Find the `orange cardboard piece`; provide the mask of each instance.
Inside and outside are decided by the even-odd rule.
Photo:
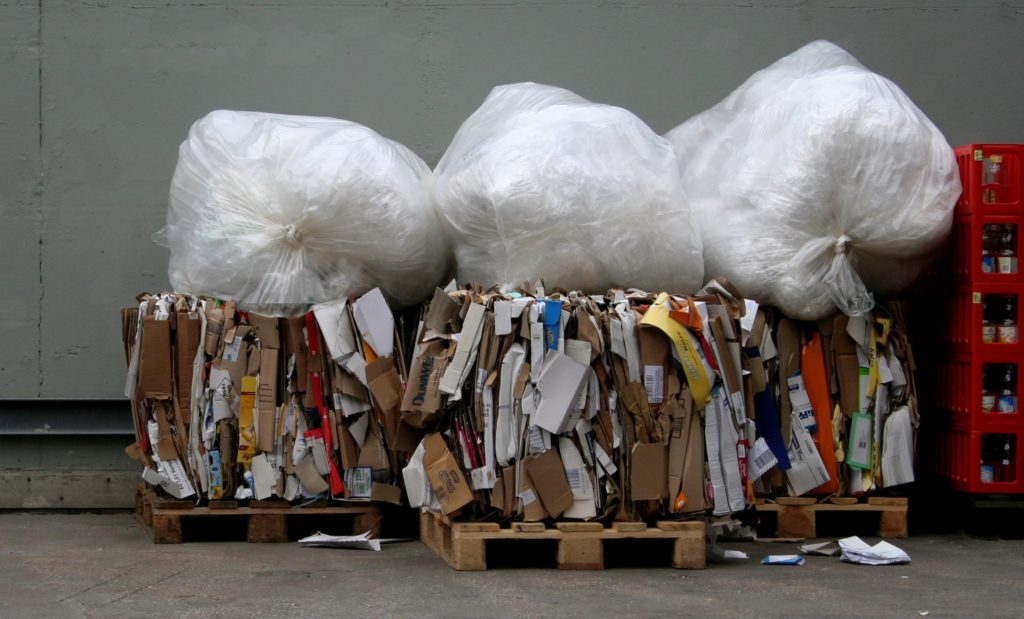
[[[812,338],[802,348],[802,373],[807,393],[815,413],[818,430],[812,437],[830,477],[830,481],[812,490],[807,494],[831,494],[838,491],[838,470],[831,428],[831,416],[832,408],[828,377],[822,344],[822,338],[819,332],[815,332]]]

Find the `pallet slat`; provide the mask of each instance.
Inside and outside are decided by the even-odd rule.
[[[671,567],[683,569],[704,569],[706,559],[705,534],[704,523],[695,521],[683,522],[668,521],[660,522],[656,528],[637,523],[617,523],[608,529],[599,523],[557,523],[554,528],[547,528],[541,523],[514,523],[512,528],[502,528],[495,523],[459,523],[429,512],[421,514],[420,531],[423,543],[456,570],[487,570],[487,542],[492,540],[513,541],[551,540],[557,543],[556,565],[560,569],[604,569],[604,542],[610,540],[632,540],[637,539],[660,540],[672,544]]]
[[[817,538],[817,524],[816,520],[818,512],[867,512],[879,514],[878,536],[885,538],[906,538],[908,534],[907,523],[908,499],[901,497],[870,497],[866,503],[850,503],[845,501],[824,503],[810,502],[794,502],[792,497],[780,497],[776,503],[757,503],[756,511],[777,513],[777,536],[795,538]]]
[[[247,541],[256,543],[289,541],[289,524],[292,520],[320,516],[338,517],[350,520],[353,535],[370,530],[373,537],[380,537],[380,508],[375,504],[364,504],[348,506],[326,506],[290,507],[286,501],[239,507],[235,501],[222,501],[208,507],[198,507],[186,501],[170,501],[157,496],[150,489],[141,489],[137,492],[136,517],[140,524],[151,536],[154,543],[173,544],[185,542],[183,520],[213,523],[231,522],[227,518],[241,518],[245,520],[245,537]],[[236,507],[228,507],[233,502]]]

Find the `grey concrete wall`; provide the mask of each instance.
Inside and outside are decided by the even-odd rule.
[[[1024,141],[1024,2],[976,0],[605,0],[449,0],[441,2],[381,0],[226,1],[176,2],[149,0],[0,2],[0,398],[66,398],[117,397],[124,380],[117,310],[138,292],[166,287],[166,252],[149,241],[161,224],[177,147],[192,121],[214,108],[235,108],[342,117],[364,123],[412,148],[433,164],[460,123],[497,83],[531,80],[566,86],[589,98],[628,107],[662,133],[719,100],[754,71],[814,38],[828,38],[847,48],[871,68],[897,81],[955,144],[971,141]]]

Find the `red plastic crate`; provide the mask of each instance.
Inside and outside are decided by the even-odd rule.
[[[1024,285],[972,284],[953,287],[950,298],[935,301],[935,311],[942,314],[942,338],[950,352],[957,354],[994,353],[1003,353],[1024,354],[1024,346],[1021,342],[1021,324],[1024,317]],[[986,342],[983,336],[982,312],[985,300],[1000,304],[999,297],[1013,296],[1016,301],[1016,324],[1018,328],[1016,343],[1004,343]]]
[[[1024,468],[1020,452],[1024,435],[1024,430],[1005,429],[992,431],[972,431],[957,424],[950,424],[941,431],[939,439],[938,462],[940,475],[947,479],[953,489],[969,493],[990,494],[1024,494]],[[1005,441],[1009,441],[1012,448],[1012,457],[1008,466],[1002,466],[999,456]],[[990,472],[983,471],[984,466],[991,466],[994,470]]]
[[[1021,410],[1022,363],[1024,356],[997,352],[984,354],[948,356],[938,363],[936,406],[953,422],[973,431],[990,430],[1001,428],[1024,429],[1024,415]],[[1013,367],[1013,397],[1000,397],[1001,378],[1005,375],[1006,367]],[[995,393],[995,401],[985,401],[983,390],[983,377],[987,369],[991,377],[990,385]]]
[[[952,275],[960,282],[1003,284],[1009,283],[1024,284],[1024,274],[1021,270],[1024,263],[1018,259],[1022,252],[1024,232],[1024,215],[987,215],[976,212],[957,216],[954,220],[951,247],[951,259]],[[1012,237],[1013,259],[992,255],[989,265],[990,271],[986,272],[984,265],[983,244],[983,235],[987,227],[1002,237],[1004,226],[1010,226],[1015,232]]]
[[[1020,213],[1024,208],[1022,201],[1022,185],[1024,185],[1024,145],[1014,144],[971,144],[958,147],[955,150],[960,171],[963,192],[957,209],[963,213],[981,211],[990,214],[1009,214]]]

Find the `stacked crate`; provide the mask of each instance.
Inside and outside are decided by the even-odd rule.
[[[1019,403],[1024,349],[1019,332],[1024,302],[1024,275],[1018,266],[1024,210],[1022,199],[1022,167],[1024,163],[1024,145],[988,145],[972,144],[955,149],[964,190],[956,208],[947,297],[935,307],[941,316],[944,345],[938,359],[939,371],[936,397],[940,416],[939,471],[954,489],[970,493],[1024,494],[1024,460],[1019,456],[1024,438],[1024,420]]]

